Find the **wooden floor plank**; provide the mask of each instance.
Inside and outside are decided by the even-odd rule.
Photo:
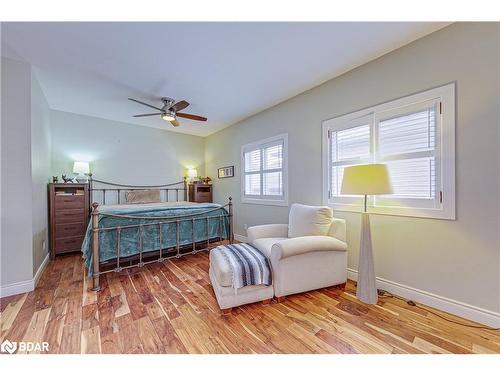
[[[55,354],[60,352],[60,347],[62,342],[62,338],[64,327],[64,317],[58,316],[60,317],[51,318],[52,312],[50,317],[49,315],[49,320],[46,327],[43,337],[42,341],[49,343],[50,353]]]
[[[59,353],[70,354],[76,354],[81,352],[80,348],[81,344],[81,328],[79,323],[75,323],[68,325],[64,325],[61,339],[61,343],[59,349]]]
[[[189,353],[185,347],[182,343],[177,335],[175,330],[169,321],[166,317],[162,317],[153,321],[153,326],[163,344],[163,346],[167,354],[182,354]]]
[[[24,294],[19,296],[21,297],[14,300],[14,298],[10,303],[6,303],[4,308],[1,313],[0,326],[0,331],[5,331],[11,328],[12,324],[17,316],[23,305],[26,300],[27,294]]]
[[[208,277],[209,257],[205,252],[125,271],[119,274],[109,273],[101,277],[101,291],[97,293],[90,290],[91,281],[86,276],[81,257],[77,254],[60,257],[48,264],[34,292],[0,299],[0,338],[15,341],[48,341],[50,353],[166,353],[170,354],[191,353],[500,353],[500,332],[465,327],[448,322],[420,308],[411,306],[397,298],[381,298],[376,306],[363,304],[355,297],[355,284],[349,281],[344,291],[333,287],[286,297],[283,303],[272,302],[268,307],[258,303],[235,308],[229,315],[221,315]],[[446,313],[438,312],[448,318],[470,324],[465,320]]]
[[[112,333],[103,338],[101,334],[101,350],[103,353],[110,354],[121,354],[122,352],[120,344],[120,340],[119,335],[118,333]]]
[[[143,347],[144,353],[149,354],[158,354],[165,353],[165,350],[163,344],[153,326],[149,317],[145,317],[140,319],[135,322],[136,326],[136,330]]]
[[[99,326],[95,326],[81,331],[81,354],[99,354],[102,352],[101,347],[100,331]]]
[[[36,311],[33,315],[29,325],[21,341],[25,342],[40,343],[42,342],[49,318],[51,308],[47,308],[47,309]],[[19,351],[18,354],[27,354],[27,352]]]

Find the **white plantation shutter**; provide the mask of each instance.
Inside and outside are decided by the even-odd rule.
[[[251,151],[245,153],[245,172],[256,172],[260,171],[261,161],[261,153],[260,149],[259,149]]]
[[[370,125],[368,123],[341,130],[330,132],[331,171],[330,174],[330,196],[339,196],[341,188],[344,168],[347,166],[368,163],[370,156]]]
[[[369,157],[370,153],[370,126],[367,124],[348,129],[338,131],[333,134],[332,141],[333,152],[334,152],[337,161],[343,161],[355,159],[360,159]]]
[[[375,122],[375,141],[376,161],[387,164],[391,178],[393,190],[390,200],[383,197],[375,198],[375,205],[382,205],[386,206],[399,205],[403,202],[414,207],[432,207],[439,203],[436,198],[439,192],[436,185],[440,181],[437,177],[436,159],[440,155],[437,147],[438,129],[437,123],[438,119],[439,101],[432,100],[385,112],[377,115]]]
[[[394,194],[368,197],[369,211],[375,213],[448,219],[455,219],[455,91],[454,84],[447,85],[384,103],[323,122],[323,201],[337,210],[359,211],[362,200],[360,196],[349,196],[340,194],[344,169],[348,166],[373,163],[387,164],[389,171]]]
[[[340,196],[344,167],[349,166],[374,162],[387,164],[390,174],[394,192],[391,196],[392,202],[379,198],[374,198],[376,205],[398,205],[401,201],[395,202],[393,198],[400,198],[406,200],[418,200],[414,205],[432,206],[437,195],[436,182],[436,110],[438,104],[434,100],[405,108],[388,111],[375,116],[375,125],[372,124],[374,116],[366,116],[367,125],[359,125],[359,118],[352,122],[358,126],[350,127],[349,123],[345,129],[330,132],[331,171],[330,178],[330,196]]]
[[[252,195],[259,196],[261,193],[261,175],[259,174],[247,174],[245,177],[245,194],[248,195]]]
[[[409,159],[393,161],[388,161],[387,164],[391,178],[393,189],[392,197],[423,199],[434,199],[436,195],[435,179],[435,165],[434,158],[420,158],[416,159]]]
[[[285,195],[284,172],[284,167],[285,139],[282,135],[281,137],[275,137],[271,140],[265,140],[260,143],[256,143],[249,145],[243,147],[243,158],[244,166],[243,170],[244,180],[244,184],[242,193],[244,202],[246,197],[251,199],[274,200],[284,200]]]
[[[283,194],[282,183],[282,172],[272,172],[270,173],[264,173],[263,177],[263,195],[272,196],[280,196]]]
[[[378,151],[381,156],[385,156],[404,153],[433,150],[435,143],[436,119],[435,108],[432,106],[423,110],[413,113],[403,114],[396,117],[380,121],[378,131]]]
[[[283,144],[281,143],[264,148],[263,153],[264,160],[263,165],[263,195],[268,196],[280,196],[283,194],[282,181],[282,172],[281,172],[283,161]]]
[[[281,142],[280,144],[269,146],[263,149],[264,163],[264,170],[278,169],[282,169],[283,155],[283,145]]]
[[[260,173],[261,167],[261,149],[256,149],[244,153],[244,159],[245,181],[245,194],[250,195],[259,196],[261,193],[261,177]]]

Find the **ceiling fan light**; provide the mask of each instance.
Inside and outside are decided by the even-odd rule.
[[[175,115],[168,113],[164,113],[166,114],[162,114],[161,116],[163,120],[170,122],[175,120]]]

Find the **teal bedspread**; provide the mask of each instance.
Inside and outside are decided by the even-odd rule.
[[[218,238],[221,234],[224,239],[229,239],[229,229],[227,211],[218,204],[201,204],[189,205],[164,206],[160,205],[143,207],[119,206],[109,207],[103,206],[99,209],[100,213],[148,217],[172,217],[195,214],[186,218],[189,221],[180,221],[179,226],[179,246],[189,245],[193,243],[193,230],[195,242]],[[159,225],[143,226],[143,252],[172,248],[176,247],[176,221],[162,224],[162,244],[159,243]],[[139,254],[140,232],[139,227],[121,229],[120,240],[120,257],[124,257]],[[117,230],[99,232],[99,246],[101,262],[116,258],[117,244]],[[99,228],[108,228],[120,226],[155,223],[168,221],[168,219],[119,218],[99,215]],[[86,267],[90,276],[92,275],[92,227],[90,221],[82,246],[82,252]],[[208,234],[206,219],[196,220],[193,228],[192,218],[205,218],[208,217]],[[208,214],[203,212],[211,209],[216,209]],[[218,217],[224,215],[222,219]]]

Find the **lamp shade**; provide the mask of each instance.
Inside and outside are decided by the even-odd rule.
[[[75,173],[82,174],[86,174],[90,173],[89,163],[87,162],[75,161],[74,163],[73,172]]]
[[[194,168],[189,168],[187,172],[188,177],[191,178],[195,178],[199,175],[197,175],[197,170]]]
[[[367,164],[348,167],[344,169],[341,191],[341,195],[368,195],[391,194],[392,190],[389,173],[385,164]]]

